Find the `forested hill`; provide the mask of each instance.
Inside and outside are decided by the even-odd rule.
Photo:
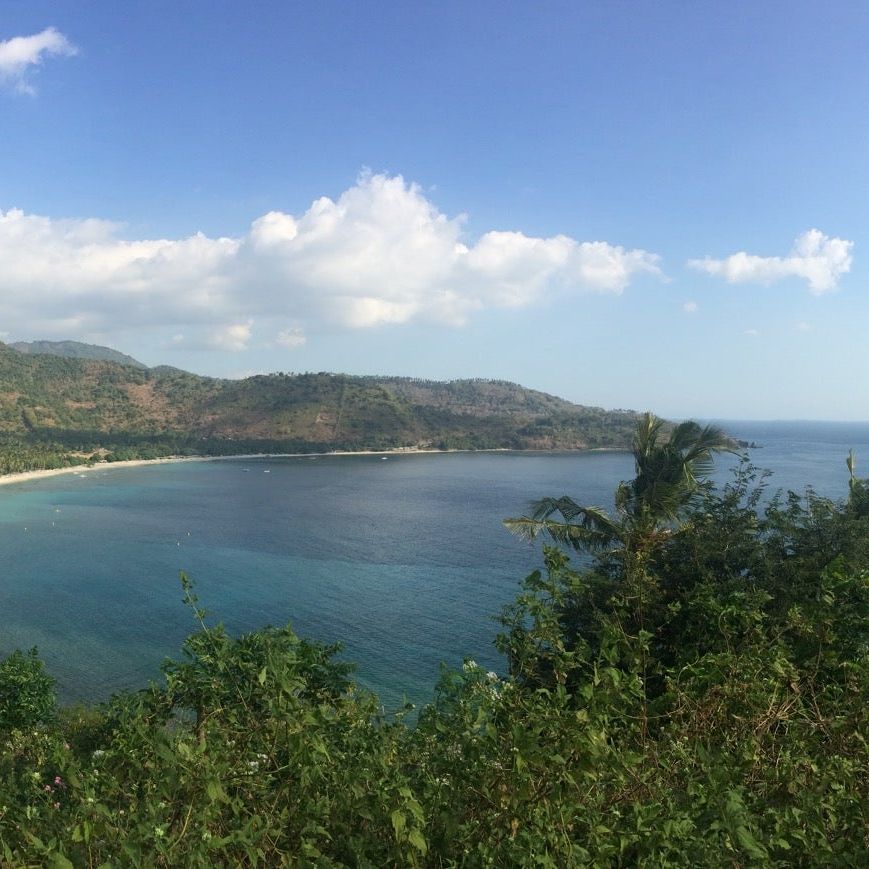
[[[78,452],[110,452],[115,458],[175,452],[227,453],[231,452],[411,448],[460,448],[573,449],[628,446],[637,416],[631,412],[585,407],[510,383],[484,380],[462,380],[445,383],[405,378],[358,376],[325,373],[256,375],[239,381],[204,377],[166,367],[150,369],[108,361],[44,354],[23,354],[0,343],[0,437],[26,444],[49,444]]]
[[[7,345],[19,352],[27,354],[45,354],[71,358],[91,359],[112,361],[140,368],[148,367],[132,357],[111,348],[74,341],[33,341],[31,342],[17,342]]]

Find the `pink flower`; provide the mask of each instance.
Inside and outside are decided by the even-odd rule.
[[[60,776],[56,776],[54,780],[54,784],[58,786],[63,786],[63,782],[61,777]]]
[[[44,785],[44,790],[49,793],[53,792],[53,788],[48,784]]]

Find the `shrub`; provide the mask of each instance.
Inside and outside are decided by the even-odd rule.
[[[0,730],[29,727],[51,721],[55,715],[56,703],[54,689],[54,681],[45,671],[35,646],[26,653],[16,650],[0,663]]]

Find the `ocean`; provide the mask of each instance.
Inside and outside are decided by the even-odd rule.
[[[469,656],[488,669],[504,669],[492,643],[498,627],[493,617],[516,596],[522,578],[541,564],[541,545],[522,542],[503,529],[501,519],[522,514],[531,499],[568,494],[580,502],[610,507],[616,483],[633,475],[630,455],[616,452],[556,454],[498,452],[245,459],[89,470],[84,476],[66,475],[0,487],[0,549],[4,566],[0,589],[0,655],[36,645],[65,702],[100,700],[159,678],[161,661],[179,654],[183,639],[197,627],[183,601],[178,572],[187,571],[212,622],[221,621],[234,633],[290,622],[299,635],[343,645],[342,657],[356,663],[359,683],[377,692],[386,710],[397,709],[405,699],[418,704],[430,701],[441,663],[456,666]],[[803,491],[809,483],[820,495],[843,498],[847,490],[846,454],[853,448],[869,477],[869,423],[721,422],[731,435],[758,444],[748,452],[754,463],[773,472],[768,486]],[[725,456],[718,461],[717,480],[725,480],[735,460]]]

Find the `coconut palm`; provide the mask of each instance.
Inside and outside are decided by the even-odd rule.
[[[532,504],[529,516],[504,520],[508,529],[522,537],[533,539],[543,532],[559,543],[581,551],[598,552],[615,549],[625,554],[642,555],[663,538],[670,535],[681,513],[695,498],[713,468],[713,455],[719,451],[734,451],[734,444],[720,429],[687,421],[672,428],[667,439],[662,438],[668,424],[647,412],[639,419],[632,446],[636,475],[632,481],[619,483],[615,496],[615,516],[597,506],[582,506],[568,496],[542,499]]]

